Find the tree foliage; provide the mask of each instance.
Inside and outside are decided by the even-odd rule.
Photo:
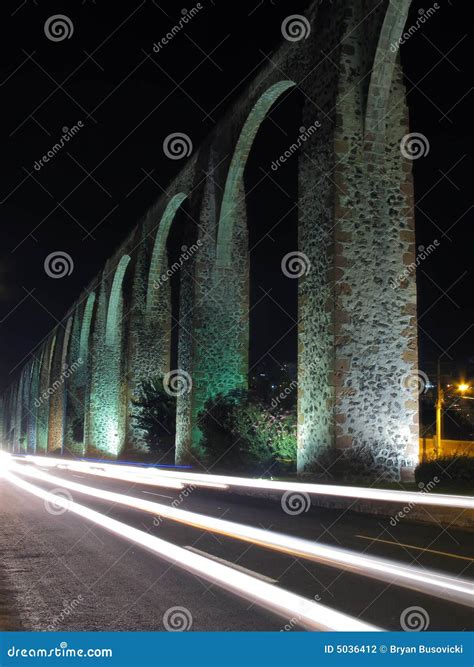
[[[154,453],[165,454],[173,447],[174,442],[176,415],[176,398],[165,391],[162,377],[158,376],[139,383],[135,397],[132,399],[133,409],[132,419],[135,427],[143,431],[145,439],[150,451]]]
[[[199,419],[199,425],[203,435],[202,444],[209,462],[215,465],[230,468],[245,468],[258,466],[262,464],[266,466],[279,460],[293,461],[296,457],[296,415],[294,410],[285,411],[280,404],[276,406],[256,396],[254,392],[246,390],[234,390],[225,395],[220,394],[206,403]]]

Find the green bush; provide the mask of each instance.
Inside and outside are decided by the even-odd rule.
[[[199,425],[203,435],[201,443],[209,462],[223,467],[246,468],[260,464],[267,465],[279,460],[293,461],[296,457],[296,413],[272,410],[263,400],[258,398],[253,392],[245,390],[234,390],[225,395],[220,394],[207,402],[199,417]]]
[[[428,460],[418,465],[415,470],[415,476],[416,482],[426,484],[431,481],[436,477],[440,483],[447,485],[452,484],[459,484],[474,487],[474,458],[466,455],[451,455]]]
[[[163,455],[172,453],[176,424],[176,398],[168,394],[164,389],[162,376],[156,377],[139,383],[135,396],[132,400],[133,408],[132,418],[134,426],[144,432],[144,436],[150,452]]]

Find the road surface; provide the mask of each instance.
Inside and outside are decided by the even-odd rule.
[[[161,630],[178,629],[230,631],[245,630],[265,631],[302,630],[298,617],[278,615],[180,567],[62,507],[54,507],[0,476],[0,591],[5,602],[0,607],[0,622],[7,628],[31,630]],[[67,470],[47,469],[47,473],[54,476],[54,483],[18,476],[44,490],[62,489],[62,479],[170,506],[176,498],[181,509],[361,553],[385,558],[469,580],[473,573],[471,556],[472,534],[441,526],[410,523],[409,518],[393,527],[389,519],[341,510],[314,508],[297,515],[288,515],[278,503],[216,490],[194,489],[185,498],[180,490],[151,486]],[[67,491],[76,503],[211,560],[211,564],[224,564],[278,590],[283,589],[382,629],[400,630],[404,610],[421,607],[426,630],[471,630],[471,610],[465,606],[352,573],[177,522],[74,491]]]

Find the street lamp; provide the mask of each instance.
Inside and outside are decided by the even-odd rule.
[[[472,389],[472,387],[468,384],[463,382],[458,385],[457,390],[461,393],[461,397],[464,399],[470,400],[474,400],[474,396],[465,396],[464,394],[468,391]]]
[[[439,356],[437,366],[437,397],[435,405],[436,409],[436,426],[435,441],[434,443],[436,456],[440,456],[442,453],[441,449],[442,437],[442,411],[445,400],[444,393],[441,383],[441,359]],[[464,394],[472,388],[467,382],[460,382],[455,389],[460,393],[462,398],[470,400],[474,400],[474,396],[465,396]],[[449,387],[452,385],[446,385]]]

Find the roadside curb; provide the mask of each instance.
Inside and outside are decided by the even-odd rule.
[[[454,508],[425,507],[421,504],[415,505],[411,503],[404,504],[382,500],[378,501],[320,495],[321,494],[309,494],[305,492],[291,491],[290,494],[295,498],[300,497],[304,499],[308,497],[312,507],[320,507],[328,509],[337,509],[375,515],[394,520],[397,524],[405,520],[447,528],[451,527],[474,532],[474,510]],[[233,487],[231,493],[254,498],[264,498],[271,501],[281,503],[284,492],[280,491],[269,491],[260,489],[256,491],[243,487],[237,488]]]

